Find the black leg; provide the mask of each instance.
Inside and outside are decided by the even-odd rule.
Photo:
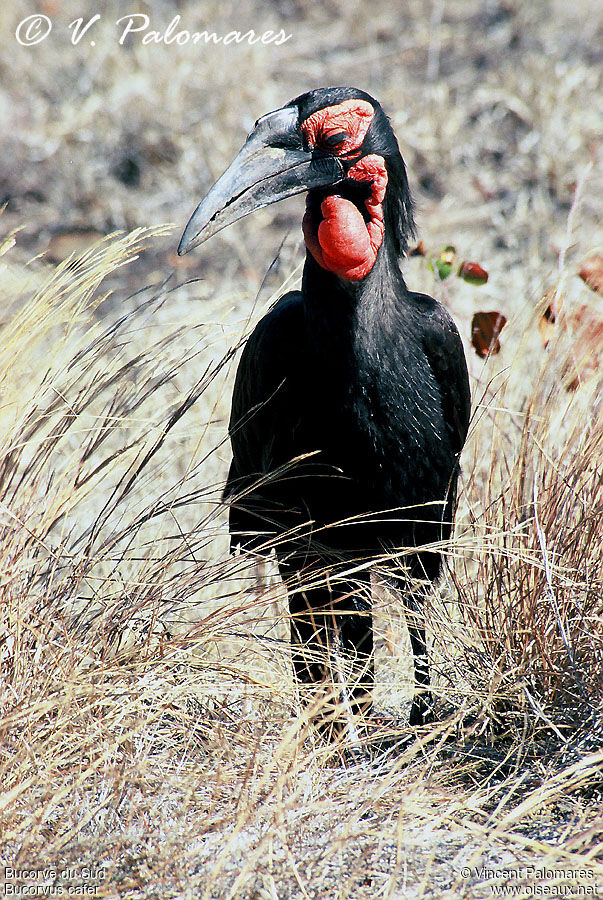
[[[407,623],[412,648],[414,669],[415,694],[411,708],[409,720],[410,725],[423,725],[433,720],[432,710],[433,702],[430,690],[430,678],[429,661],[426,642],[423,606],[424,599],[421,594],[412,593],[404,598]]]
[[[359,716],[365,716],[371,707],[374,679],[373,636],[368,573],[362,583],[325,585],[305,591],[295,589],[295,578],[288,583],[294,671],[305,702],[311,702],[319,698],[321,690],[333,699],[326,702],[320,727],[330,735],[346,730],[354,732],[356,726],[352,720]]]
[[[293,653],[292,657],[294,670],[298,682],[302,685],[317,685],[326,682],[333,638],[330,608],[331,604],[329,592],[324,588],[293,593],[290,587],[289,598],[289,609],[291,617],[291,637]]]

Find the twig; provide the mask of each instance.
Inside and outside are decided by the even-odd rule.
[[[430,35],[426,76],[426,81],[431,84],[437,79],[439,72],[440,55],[441,43],[440,30],[444,7],[444,0],[434,0],[430,20]]]

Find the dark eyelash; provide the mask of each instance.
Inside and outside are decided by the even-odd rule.
[[[347,139],[351,136],[346,132],[339,132],[341,133],[334,134],[327,137],[323,138],[321,142],[324,147],[328,149],[333,149],[337,147]]]

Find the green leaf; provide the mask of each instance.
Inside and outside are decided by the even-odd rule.
[[[440,279],[444,280],[450,275],[456,259],[456,251],[454,247],[450,245],[448,245],[441,250],[437,258],[435,259],[434,264]]]

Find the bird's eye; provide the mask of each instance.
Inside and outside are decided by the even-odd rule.
[[[346,131],[322,135],[320,141],[320,145],[323,149],[330,150],[336,150],[345,141],[350,139],[350,136]]]

